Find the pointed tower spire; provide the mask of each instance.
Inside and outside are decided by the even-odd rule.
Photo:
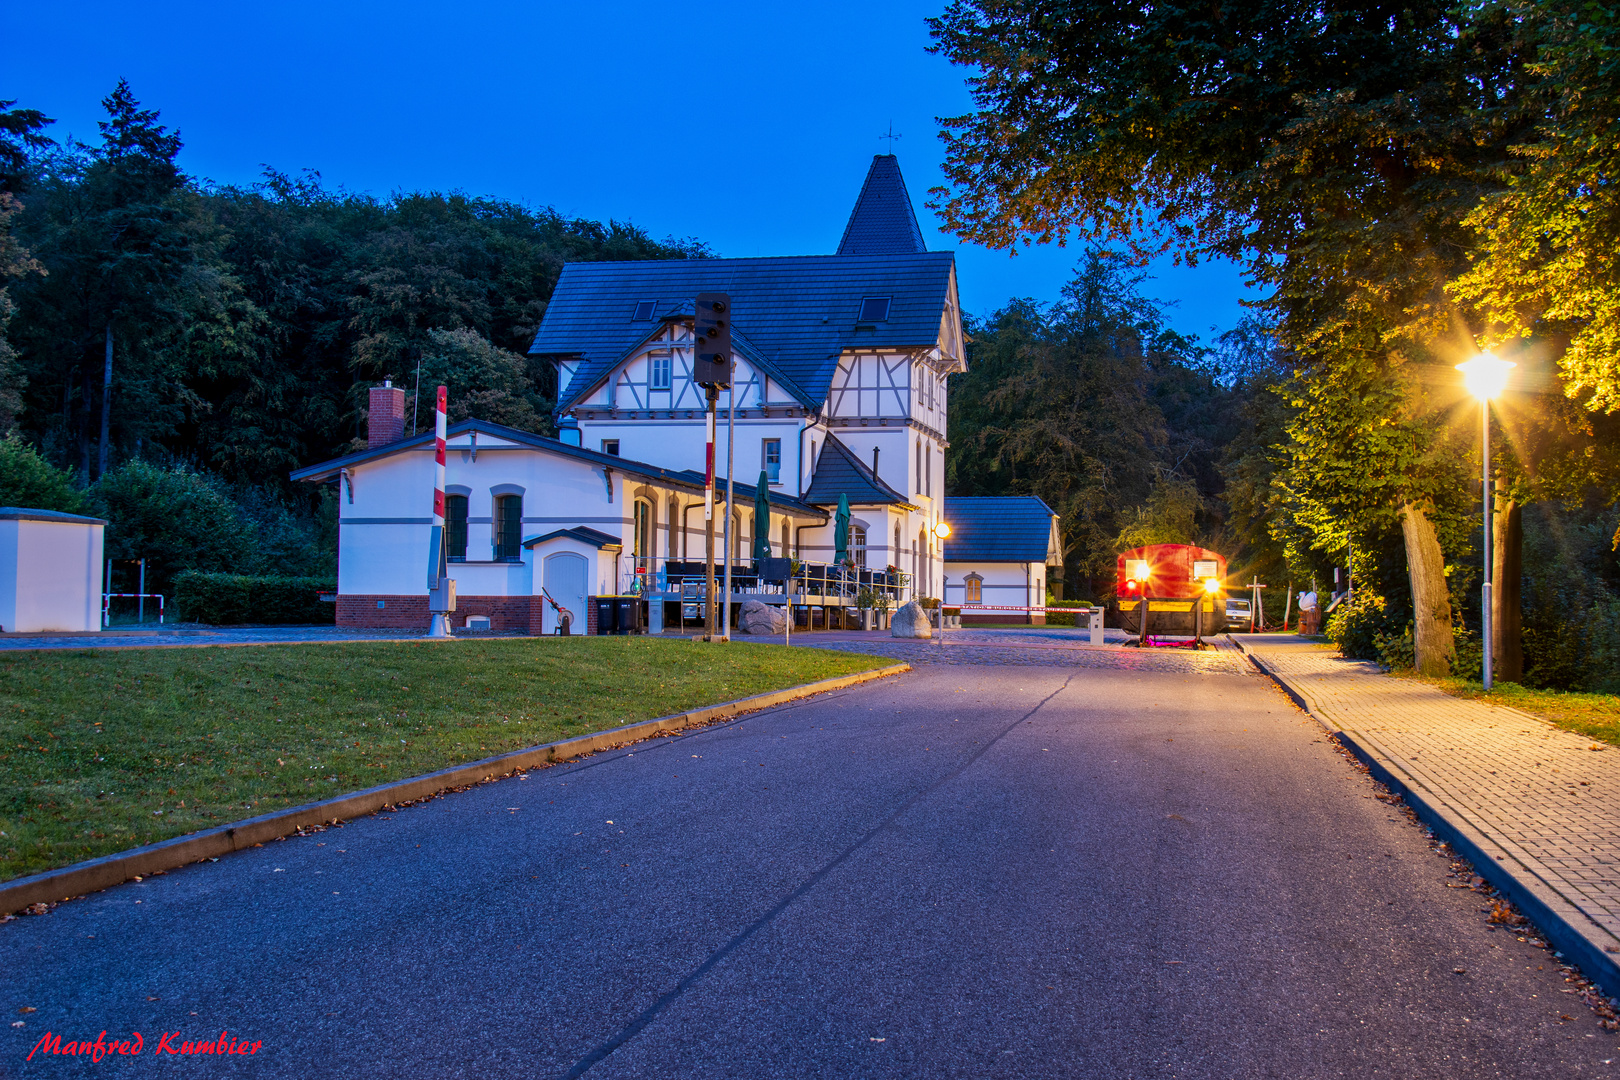
[[[927,250],[895,154],[875,155],[858,199],[847,224],[837,255],[875,255],[920,253]]]

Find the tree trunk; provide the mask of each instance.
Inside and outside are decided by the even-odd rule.
[[[105,334],[104,373],[101,406],[99,447],[98,478],[107,471],[109,460],[110,405],[112,386],[113,358],[113,333],[110,322],[106,325]]]
[[[1445,574],[1444,559],[1435,530],[1423,510],[1409,502],[1402,507],[1401,516],[1413,602],[1415,659],[1418,673],[1431,676],[1450,675],[1455,659],[1451,603]]]
[[[1522,682],[1523,670],[1522,623],[1522,507],[1510,498],[1506,479],[1499,476],[1496,481],[1496,495],[1493,540],[1492,610],[1494,675],[1499,682]]]
[[[91,419],[93,412],[93,400],[92,377],[86,363],[80,368],[83,376],[81,417],[77,426],[80,435],[81,449],[81,465],[80,469],[84,482],[87,486],[92,478],[90,473],[92,454]]]

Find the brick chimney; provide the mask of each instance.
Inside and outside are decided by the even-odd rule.
[[[389,379],[380,387],[372,387],[369,392],[368,437],[367,443],[368,449],[389,444],[403,439],[405,394],[402,388],[393,387]]]

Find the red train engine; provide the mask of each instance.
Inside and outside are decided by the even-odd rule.
[[[1145,597],[1147,617],[1146,640],[1156,636],[1200,636],[1217,634],[1224,626],[1226,614],[1225,594],[1226,560],[1217,552],[1191,545],[1157,544],[1128,550],[1118,556],[1116,579],[1116,608],[1121,628],[1137,635],[1138,643],[1145,643],[1142,623]]]

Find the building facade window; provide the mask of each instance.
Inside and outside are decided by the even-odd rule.
[[[445,532],[446,554],[449,560],[465,561],[468,535],[468,499],[466,495],[450,494],[445,497]]]
[[[672,388],[672,358],[667,355],[654,355],[649,358],[650,370],[649,385],[652,390],[667,390]]]
[[[620,452],[620,441],[617,439],[604,439],[601,443],[602,452],[614,456],[619,456]]]
[[[856,568],[863,569],[867,567],[867,530],[862,526],[852,524],[849,530],[848,545],[849,556]]]
[[[783,521],[781,528],[781,546],[780,557],[787,558],[790,556],[790,526],[787,521]]]
[[[649,569],[653,553],[653,515],[651,503],[644,499],[636,499],[634,505],[633,541],[633,554],[638,572]]]
[[[523,497],[519,495],[502,495],[495,498],[494,533],[494,561],[521,561],[521,536],[523,505]]]
[[[979,605],[983,603],[982,596],[982,577],[976,573],[969,573],[964,580],[964,604]]]
[[[770,483],[779,483],[781,467],[781,439],[764,439],[762,453],[762,466]]]

